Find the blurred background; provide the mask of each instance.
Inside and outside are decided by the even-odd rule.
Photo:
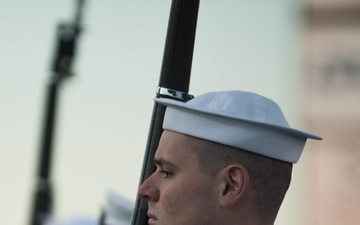
[[[200,3],[190,87],[190,93],[196,96],[204,92],[233,89],[250,90],[274,99],[282,108],[290,123],[294,127],[318,134],[325,139],[321,142],[309,141],[301,158],[294,168],[293,181],[275,225],[322,225],[341,224],[354,225],[360,223],[360,151],[360,2],[353,0],[308,0],[298,1],[278,0],[266,2],[229,0],[223,1],[207,0]],[[88,0],[85,4],[83,19],[84,29],[79,40],[74,68],[74,76],[64,81],[59,92],[59,103],[54,151],[52,180],[55,194],[54,218],[61,219],[79,215],[97,220],[105,204],[106,192],[112,190],[131,201],[135,200],[139,181],[155,93],[159,78],[169,16],[171,1],[142,1]],[[2,32],[0,46],[0,177],[0,200],[1,224],[23,225],[28,223],[35,182],[47,85],[50,75],[50,67],[55,51],[56,28],[59,22],[73,18],[76,0],[31,0],[27,1],[15,0],[10,1],[0,0],[0,27]]]

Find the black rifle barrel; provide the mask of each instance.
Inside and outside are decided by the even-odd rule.
[[[50,215],[52,210],[53,200],[53,194],[50,180],[53,150],[54,135],[55,131],[58,96],[59,87],[63,78],[71,75],[72,63],[74,59],[77,40],[80,33],[80,28],[81,12],[84,4],[84,0],[78,0],[76,13],[74,21],[69,23],[62,23],[58,26],[56,48],[54,59],[51,70],[52,70],[49,82],[46,91],[45,110],[40,147],[39,158],[37,173],[37,179],[31,211],[30,225],[43,225]]]
[[[162,89],[157,93],[157,97],[172,97],[169,95],[162,95],[160,91],[165,89],[169,92],[182,92],[185,96],[189,89],[190,78],[197,21],[199,5],[199,0],[173,0],[172,2],[169,20],[166,40],[160,77],[159,82],[159,89]],[[144,157],[142,172],[140,179],[140,184],[155,171],[153,160],[159,141],[162,131],[162,124],[165,111],[165,107],[155,103],[152,116],[146,149]],[[133,225],[148,225],[147,208],[147,203],[144,199],[137,198],[135,207],[131,223]],[[187,96],[183,101],[188,100],[192,96]]]

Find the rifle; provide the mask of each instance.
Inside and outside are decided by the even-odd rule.
[[[157,98],[170,98],[185,102],[194,97],[187,93],[189,88],[192,60],[196,29],[197,20],[199,5],[199,0],[173,0],[172,2],[169,20],[166,40],[160,77],[159,84],[156,95]],[[162,124],[165,111],[165,107],[154,102],[153,111],[147,143],[140,180],[140,184],[155,171],[153,160],[159,141],[162,131]],[[134,225],[148,225],[147,208],[147,203],[144,199],[137,198],[131,224]]]
[[[43,225],[50,215],[52,211],[53,201],[53,194],[50,180],[51,174],[51,166],[53,151],[53,145],[55,129],[55,124],[59,87],[64,79],[72,75],[72,67],[75,56],[78,36],[80,35],[81,30],[82,8],[83,10],[84,0],[77,0],[77,8],[76,8],[74,20],[70,22],[63,22],[58,25],[57,32],[57,37],[56,50],[51,69],[50,79],[47,85],[45,105],[45,112],[43,124],[37,172],[37,178],[31,212],[30,225]]]

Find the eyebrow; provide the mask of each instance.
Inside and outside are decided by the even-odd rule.
[[[160,159],[154,159],[154,165],[160,166],[162,167],[167,166],[176,167],[175,164],[174,164],[167,160],[162,158],[158,158]]]

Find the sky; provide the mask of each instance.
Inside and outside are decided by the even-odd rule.
[[[96,218],[104,205],[106,192],[112,189],[130,200],[135,200],[156,90],[159,79],[171,1],[158,1],[92,0],[85,3],[83,22],[84,29],[79,40],[78,50],[74,64],[74,76],[61,84],[54,151],[52,180],[55,188],[55,216],[61,218],[79,213]],[[301,104],[301,84],[298,72],[298,49],[301,26],[298,7],[291,1],[284,0],[268,1],[241,1],[229,0],[223,1],[207,0],[200,3],[189,93],[196,96],[205,92],[237,89],[253,91],[278,101],[291,125],[304,129],[300,114]],[[5,213],[2,217],[4,224],[27,224],[33,192],[44,111],[47,83],[51,75],[50,66],[53,56],[58,22],[72,19],[76,1],[66,0],[30,0],[26,1],[16,0],[8,1],[0,0],[0,26],[1,30],[0,55],[0,135],[0,211]],[[277,224],[287,224],[285,214],[302,217],[302,211],[294,208],[294,202],[299,200],[290,193]],[[302,187],[294,184],[294,194]]]

